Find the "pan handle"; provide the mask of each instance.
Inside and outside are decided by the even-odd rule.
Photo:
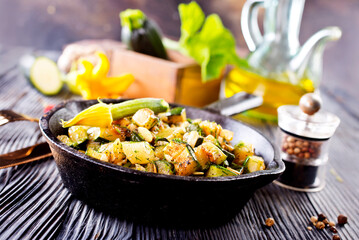
[[[218,113],[225,116],[231,116],[256,107],[260,106],[263,102],[263,101],[262,97],[251,94],[244,92],[240,92],[238,93],[237,93],[231,97],[222,99],[203,107],[206,110],[213,112]]]

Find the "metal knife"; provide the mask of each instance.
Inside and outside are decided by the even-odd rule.
[[[46,158],[52,156],[52,154],[49,145],[45,142],[38,144],[8,153],[0,155],[0,169],[4,168],[11,167],[30,162]]]

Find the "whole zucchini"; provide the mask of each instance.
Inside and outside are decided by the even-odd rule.
[[[120,16],[122,28],[121,33],[121,38],[122,42],[126,44],[128,48],[134,51],[156,57],[167,59],[167,53],[162,43],[160,31],[158,27],[154,22],[147,18],[145,14],[141,11],[137,9],[128,9],[120,13]]]

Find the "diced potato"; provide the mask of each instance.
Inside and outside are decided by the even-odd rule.
[[[122,142],[122,148],[124,153],[129,161],[133,164],[146,164],[150,162],[155,160],[155,154],[151,146],[148,142]]]
[[[108,160],[110,161],[112,158],[112,151],[113,143],[104,143],[106,144],[102,144],[98,150],[99,153],[102,153],[106,155]]]
[[[73,142],[68,136],[64,135],[60,135],[56,137],[58,138],[56,139],[60,140],[60,141],[68,146],[73,146],[74,144]]]
[[[199,164],[200,164],[202,170],[203,170],[207,169],[210,163],[209,158],[207,154],[207,153],[203,147],[200,147],[201,145],[199,147],[195,148],[195,155]]]
[[[68,129],[68,134],[72,142],[74,142],[75,145],[78,145],[82,143],[88,139],[87,129],[88,131],[89,127],[87,126],[73,126]]]
[[[119,139],[117,139],[113,142],[112,147],[112,155],[111,162],[113,163],[122,165],[123,164],[126,157],[123,151],[122,145]]]
[[[184,176],[188,176],[191,175],[198,169],[199,165],[198,163],[193,157],[190,153],[187,147],[181,152],[181,154],[177,156],[174,160],[174,166],[176,173],[176,175]]]
[[[209,135],[204,138],[204,142],[210,142],[216,144],[216,139],[213,135]]]
[[[153,138],[153,136],[151,132],[146,128],[142,127],[138,127],[138,130],[137,128],[140,137],[146,141],[147,142],[152,142]]]
[[[234,150],[235,158],[233,162],[234,163],[240,165],[242,165],[248,156],[253,156],[254,154],[254,149],[252,144],[244,143],[245,142],[241,142],[236,145],[235,144]]]
[[[167,138],[173,134],[177,129],[177,127],[172,127],[174,128],[164,128],[159,131],[156,136],[158,138]]]
[[[205,133],[206,136],[209,135],[215,136],[216,138],[217,130],[217,124],[214,122],[206,121],[202,121],[199,125],[204,133]]]
[[[167,113],[165,112],[161,113],[159,113],[158,116],[159,117],[161,121],[166,122],[168,121]]]
[[[158,124],[159,119],[157,118],[152,110],[147,108],[144,108],[139,110],[133,115],[132,120],[136,125],[140,127],[144,127],[148,129],[152,128],[157,122]]]
[[[231,131],[226,129],[222,129],[219,135],[224,138],[227,142],[229,142],[233,140],[234,133]]]
[[[168,116],[167,123],[172,124],[173,124],[181,123],[187,120],[186,113],[186,111],[184,107],[181,112],[182,113],[178,115],[174,115]]]
[[[247,163],[245,167],[247,172],[251,173],[252,172],[263,170],[265,169],[265,164],[263,158],[258,156],[250,156]]]
[[[184,129],[179,127],[180,128],[176,128],[176,130],[168,137],[167,138],[168,140],[177,139],[182,139],[185,132],[185,130]]]
[[[128,125],[127,128],[131,131],[135,131],[137,129],[137,125],[136,125],[132,123]]]
[[[164,152],[164,150],[167,144],[166,145],[162,145],[155,148],[155,156],[160,159],[165,159]]]
[[[131,125],[131,122],[129,118],[125,117],[126,118],[122,118],[118,120],[113,121],[112,125],[113,124],[118,125],[121,127],[127,127],[130,123]]]
[[[144,171],[145,173],[146,170],[144,166],[143,168],[143,166],[139,164],[135,164],[134,170],[135,168],[135,170]]]
[[[87,130],[88,135],[90,140],[94,140],[95,141],[99,139],[100,138],[105,139],[109,141],[114,141],[118,138],[120,138],[122,141],[125,140],[126,136],[126,130],[128,130],[123,128],[112,126],[108,128],[93,127]]]
[[[171,162],[175,159],[181,154],[184,149],[186,149],[186,145],[182,143],[174,142],[176,141],[171,141],[164,149],[164,157],[165,157],[167,161]]]
[[[226,159],[227,157],[217,146],[210,142],[204,142],[204,143],[197,147],[195,152],[196,154],[197,159],[201,165],[202,167],[207,165],[208,161],[218,165],[222,164]]]
[[[94,158],[107,162],[109,161],[109,160],[106,154],[105,153],[101,153],[97,151],[92,148],[88,148],[86,152],[86,156],[87,155]]]
[[[200,137],[198,132],[196,131],[192,131],[190,132],[186,132],[183,136],[183,141],[187,142],[188,144],[194,148],[196,144],[199,137]]]
[[[157,173],[157,169],[156,165],[152,162],[151,162],[147,164],[145,168],[147,172],[150,172]]]
[[[87,148],[91,148],[96,151],[98,151],[99,147],[100,149],[101,144],[100,142],[92,141],[90,140],[87,144]]]
[[[159,161],[155,161],[155,163],[157,167],[157,172],[161,174],[169,175],[173,175],[172,165],[168,162],[164,160],[157,160]]]

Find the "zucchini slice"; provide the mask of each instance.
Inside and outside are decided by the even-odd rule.
[[[46,57],[41,56],[36,58],[30,55],[25,55],[22,59],[20,63],[23,71],[30,81],[35,88],[40,92],[45,95],[55,95],[59,93],[63,87],[63,83],[61,74],[55,62],[50,59]]]
[[[234,176],[239,175],[223,167],[216,165],[211,165],[209,168],[209,169],[206,174],[206,177],[221,177],[230,176]]]
[[[167,175],[171,175],[175,174],[173,172],[173,168],[172,164],[171,164],[168,162],[164,160],[159,160],[154,162],[156,164],[157,170],[158,173]]]

